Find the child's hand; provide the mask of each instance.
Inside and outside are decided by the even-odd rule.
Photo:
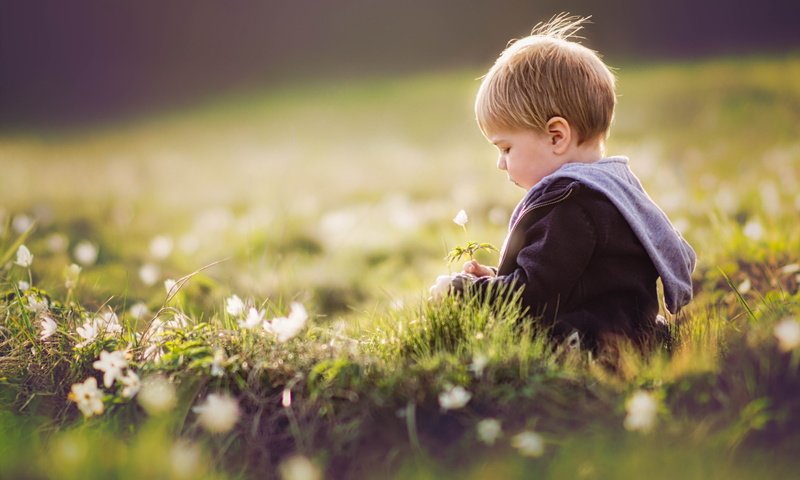
[[[488,267],[482,265],[474,260],[470,260],[464,264],[463,269],[463,273],[469,274],[473,275],[477,277],[495,277],[495,272]]]

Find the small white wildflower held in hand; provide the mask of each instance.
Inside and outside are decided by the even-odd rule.
[[[141,387],[141,382],[139,376],[132,370],[128,369],[125,374],[118,379],[123,386],[124,386],[121,392],[121,395],[126,398],[133,398],[139,391]]]
[[[173,409],[177,402],[177,398],[174,386],[162,375],[152,375],[144,379],[141,383],[141,387],[137,397],[138,402],[145,410],[149,415],[157,415]]]
[[[511,445],[518,450],[521,455],[531,457],[539,457],[543,455],[545,448],[544,440],[540,434],[526,430],[512,437]]]
[[[40,334],[40,340],[43,341],[49,338],[55,333],[57,329],[57,325],[55,321],[50,317],[44,314],[40,320],[41,329]]]
[[[24,245],[20,245],[17,250],[16,255],[16,264],[24,268],[29,268],[31,265],[34,257],[28,248]]]
[[[502,430],[500,421],[494,418],[482,419],[477,425],[476,428],[479,440],[487,445],[493,445],[502,435]]]
[[[75,402],[82,413],[86,418],[103,413],[104,409],[103,399],[103,393],[98,389],[96,379],[91,376],[82,383],[76,383],[71,386],[71,391],[68,397],[69,400]]]
[[[94,265],[96,263],[99,253],[98,247],[86,240],[83,240],[77,244],[73,250],[73,255],[78,263],[85,267]]]
[[[642,390],[639,390],[626,400],[626,407],[627,415],[624,421],[624,427],[630,431],[639,431],[643,433],[650,432],[654,427],[657,419],[658,403],[656,399],[652,394]]]
[[[245,310],[245,303],[241,299],[241,298],[234,294],[230,297],[226,299],[226,312],[232,316],[237,317],[243,314]]]
[[[248,311],[247,316],[243,320],[239,320],[238,323],[239,327],[244,329],[251,330],[262,324],[263,320],[264,322],[265,313],[262,309],[261,311],[251,306]]]
[[[459,226],[460,226],[465,229],[465,226],[468,221],[468,216],[466,212],[462,208],[453,219],[453,222]]]
[[[263,327],[265,330],[275,335],[279,343],[284,343],[293,338],[303,329],[306,323],[308,316],[304,306],[298,302],[293,302],[290,307],[290,311],[287,317],[278,317],[273,319],[269,322],[264,322]]]
[[[198,420],[203,427],[208,431],[212,433],[223,433],[231,430],[238,420],[240,415],[239,406],[237,400],[228,394],[222,394],[212,393],[207,396],[204,402],[200,405],[193,407],[192,411],[198,414]]]
[[[113,384],[114,380],[122,378],[122,370],[128,366],[127,361],[125,358],[127,352],[123,351],[115,351],[110,353],[104,350],[100,354],[100,358],[93,363],[93,367],[104,372],[103,381],[105,387],[108,388]]]
[[[443,411],[458,409],[463,408],[468,403],[472,396],[467,390],[460,386],[450,386],[444,391],[440,393],[438,398],[440,406]]]
[[[450,291],[453,275],[441,275],[437,277],[435,282],[429,289],[430,297],[435,300],[440,299],[447,295]]]
[[[800,324],[795,318],[785,318],[775,325],[773,332],[778,342],[778,346],[781,351],[787,352],[796,349],[800,344]]]
[[[301,455],[294,455],[280,463],[279,469],[281,480],[319,480],[323,479],[321,470],[310,460],[306,457]]]
[[[68,266],[64,269],[65,288],[69,290],[74,288],[77,286],[80,274],[82,269],[78,264],[73,263]]]

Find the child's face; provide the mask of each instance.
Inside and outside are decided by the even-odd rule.
[[[498,129],[487,132],[487,139],[497,147],[500,152],[497,165],[499,169],[507,172],[509,180],[525,190],[529,190],[543,178],[558,169],[564,163],[553,152],[553,145],[549,136],[530,129],[517,130]]]

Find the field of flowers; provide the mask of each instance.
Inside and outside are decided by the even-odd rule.
[[[800,55],[710,60],[687,64],[623,65],[619,70],[619,105],[608,153],[627,155],[645,187],[699,252],[694,302],[671,322],[674,350],[645,357],[623,350],[613,373],[579,349],[553,351],[534,330],[515,328],[519,314],[511,305],[491,306],[471,297],[429,299],[428,288],[440,274],[461,270],[444,258],[453,247],[472,241],[502,244],[509,213],[522,193],[495,170],[495,153],[474,124],[470,107],[479,72],[467,71],[287,87],[121,124],[65,133],[5,133],[0,144],[0,478],[475,478],[784,478],[797,471],[800,436],[800,162]],[[497,261],[496,251],[476,253],[485,264]]]

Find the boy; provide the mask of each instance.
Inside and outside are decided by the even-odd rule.
[[[595,52],[571,40],[587,19],[561,16],[535,28],[533,34],[510,44],[484,77],[475,101],[476,118],[483,135],[500,150],[497,167],[507,172],[509,180],[528,192],[511,215],[509,230],[496,271],[470,260],[453,280],[451,287],[458,292],[473,284],[478,293],[499,285],[522,289],[522,305],[557,340],[573,338],[576,331],[583,346],[595,350],[608,339],[626,337],[642,348],[652,345],[657,333],[666,329],[662,319],[656,320],[659,310],[656,281],[661,276],[667,309],[674,314],[692,299],[691,274],[696,263],[695,253],[643,189],[624,157],[604,157],[604,147],[615,108],[615,77]]]

